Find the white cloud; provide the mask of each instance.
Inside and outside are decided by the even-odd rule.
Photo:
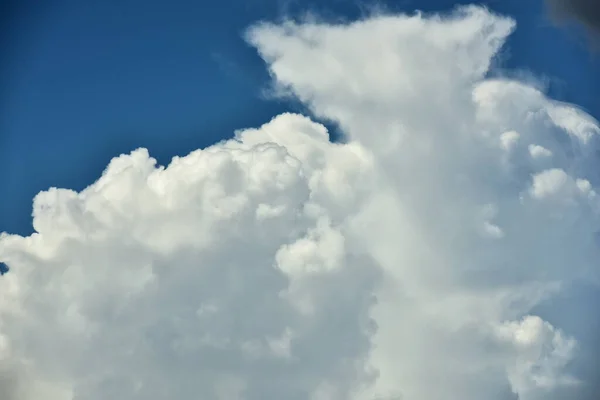
[[[259,128],[240,130],[235,138],[176,159],[166,168],[158,167],[145,149],[113,159],[101,178],[80,193],[56,188],[39,194],[34,201],[34,236],[3,235],[0,239],[0,257],[12,270],[0,278],[0,395],[9,400],[46,400],[157,399],[350,399],[487,400],[557,398],[564,389],[574,398],[583,385],[570,368],[586,345],[534,313],[536,306],[582,276],[596,277],[598,206],[592,181],[585,175],[598,124],[575,107],[556,103],[522,81],[484,78],[514,21],[471,6],[448,16],[379,16],[344,25],[311,22],[256,25],[246,36],[266,61],[278,91],[300,98],[315,115],[338,123],[347,136],[347,144],[331,144],[324,126],[298,114],[283,114]],[[554,156],[543,166],[533,160],[530,145],[541,145]],[[518,140],[507,140],[506,132],[518,132]]]
[[[508,131],[500,135],[500,139],[501,147],[505,150],[509,150],[516,145],[520,136],[517,131]]]
[[[528,149],[530,154],[532,158],[537,159],[545,158],[550,157],[552,156],[552,152],[544,147],[539,145],[538,145],[533,144],[528,146]]]

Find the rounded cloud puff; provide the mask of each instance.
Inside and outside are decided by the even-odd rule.
[[[51,188],[34,199],[33,223],[36,233],[29,237],[4,234],[0,237],[0,258],[11,270],[0,278],[0,398],[10,400],[199,399],[405,399],[530,400],[582,394],[586,385],[571,368],[585,344],[535,313],[536,307],[581,279],[597,280],[598,198],[592,173],[599,123],[573,106],[556,102],[522,81],[486,78],[493,60],[515,23],[481,8],[466,7],[450,15],[383,15],[343,25],[314,22],[255,25],[246,35],[268,65],[277,92],[300,99],[315,116],[337,123],[346,135],[343,143],[331,143],[325,126],[297,114],[281,114],[259,128],[239,130],[234,138],[174,159],[167,167],[159,167],[144,148],[113,159],[100,179],[81,192]]]

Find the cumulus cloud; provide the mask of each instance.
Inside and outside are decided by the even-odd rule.
[[[434,400],[443,399],[531,400],[582,396],[587,384],[575,367],[587,343],[535,312],[537,306],[562,293],[579,280],[597,279],[598,199],[592,169],[599,124],[576,107],[551,100],[539,90],[517,80],[485,78],[493,59],[515,26],[513,20],[474,6],[446,15],[382,15],[346,24],[311,22],[254,25],[246,36],[266,62],[277,93],[301,100],[314,116],[335,122],[346,135],[344,143],[331,143],[326,127],[304,115],[282,114],[258,128],[239,130],[234,138],[174,159],[167,167],[158,166],[144,148],[113,159],[101,177],[82,192],[54,188],[36,195],[32,220],[36,233],[28,237],[6,234],[0,238],[0,258],[11,270],[0,278],[0,397],[7,400],[202,399]]]

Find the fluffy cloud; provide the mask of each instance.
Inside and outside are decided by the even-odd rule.
[[[0,239],[0,259],[11,268],[0,280],[0,397],[10,400],[201,399],[402,399],[531,400],[583,395],[586,384],[573,369],[586,345],[534,311],[581,279],[597,279],[598,198],[593,170],[598,123],[572,105],[557,103],[522,81],[486,78],[495,56],[514,27],[513,20],[470,6],[449,15],[382,15],[344,25],[314,22],[255,25],[246,34],[267,64],[277,92],[301,100],[315,116],[337,123],[346,135],[344,143],[330,143],[326,127],[302,115],[282,114],[259,128],[239,130],[234,138],[175,159],[164,169],[143,149],[113,159],[100,179],[79,193],[61,188],[42,192],[34,200],[33,224],[37,233],[29,237],[4,234]]]

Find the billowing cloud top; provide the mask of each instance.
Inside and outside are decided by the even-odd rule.
[[[481,400],[575,398],[586,386],[573,368],[586,344],[534,313],[536,305],[567,289],[574,281],[597,279],[599,200],[591,172],[599,127],[594,119],[572,106],[553,101],[523,81],[485,78],[493,59],[514,27],[514,21],[471,6],[449,15],[379,16],[344,25],[311,22],[255,25],[246,34],[267,64],[278,92],[298,98],[317,116],[336,122],[347,136],[344,143],[330,143],[326,127],[302,115],[282,114],[259,128],[239,130],[234,138],[174,159],[167,168],[159,167],[144,148],[113,159],[100,179],[81,192],[55,188],[39,194],[34,201],[33,224],[37,233],[29,237],[4,234],[0,239],[0,258],[11,270],[0,278],[0,398],[8,400],[263,399],[364,400]]]

